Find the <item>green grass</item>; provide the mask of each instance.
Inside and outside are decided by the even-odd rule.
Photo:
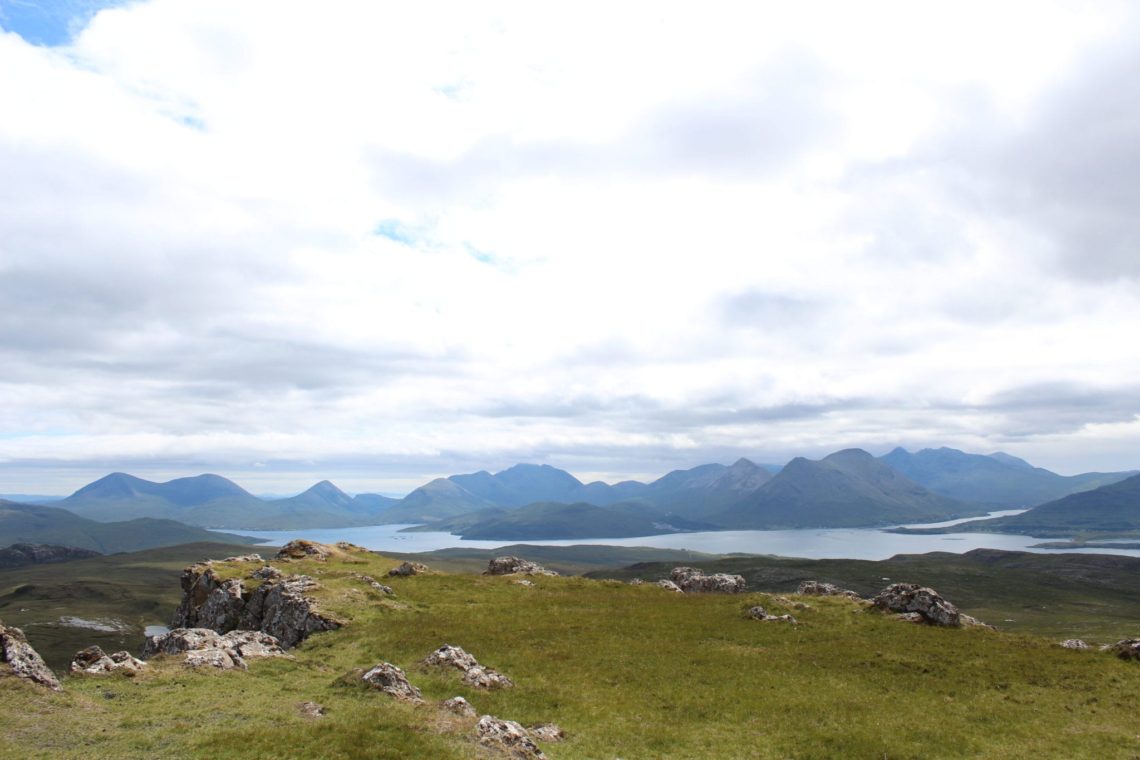
[[[431,702],[462,694],[482,712],[527,723],[554,721],[567,730],[569,741],[545,747],[551,758],[786,758],[1067,757],[1130,758],[1140,753],[1135,705],[1140,703],[1140,666],[1094,652],[1070,652],[1041,637],[976,630],[943,630],[896,622],[841,599],[804,599],[811,609],[794,609],[768,594],[681,596],[652,587],[580,578],[534,578],[535,588],[520,587],[510,578],[444,574],[389,579],[398,594],[393,600],[371,591],[354,574],[381,575],[394,561],[362,554],[349,563],[293,562],[288,569],[312,573],[323,585],[318,595],[328,610],[349,620],[347,628],[311,637],[289,661],[259,661],[246,673],[193,673],[170,661],[139,677],[69,678],[62,696],[0,678],[0,755],[7,757],[446,758],[479,757],[468,723],[444,719]],[[486,693],[462,686],[457,673],[423,669],[417,662],[443,643],[458,644],[517,682],[515,689]],[[383,660],[402,666],[430,704],[409,706],[342,681],[344,674]],[[754,604],[799,617],[798,627],[746,620],[745,609]],[[326,706],[327,718],[302,719],[295,706],[306,699]]]

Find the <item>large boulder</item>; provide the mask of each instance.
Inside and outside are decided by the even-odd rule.
[[[413,576],[430,572],[429,567],[423,563],[406,561],[398,566],[389,570],[387,574],[390,577]]]
[[[399,700],[417,703],[423,702],[421,691],[410,684],[403,670],[396,666],[386,662],[381,662],[361,676],[362,680],[370,686]]]
[[[479,664],[475,658],[460,647],[446,644],[433,652],[424,659],[423,664],[428,666],[445,667],[454,667],[463,673],[463,681],[473,687],[485,689],[508,688],[514,685],[513,681],[504,675],[491,668]]]
[[[801,595],[818,596],[836,596],[849,598],[853,600],[861,600],[861,596],[857,592],[839,587],[834,584],[812,580],[801,582],[797,590],[797,594]]]
[[[276,637],[259,631],[235,630],[222,634],[206,628],[178,628],[168,632],[149,637],[144,647],[143,657],[151,657],[157,655],[184,655],[184,662],[191,667],[209,666],[220,669],[247,668],[247,659],[287,656]]]
[[[557,572],[548,570],[536,563],[513,556],[502,556],[491,559],[488,563],[488,568],[483,574],[488,575],[505,575],[516,574],[539,575],[558,576]]]
[[[307,594],[319,586],[311,577],[303,575],[285,575],[268,566],[255,569],[248,577],[261,583],[250,592],[242,578],[223,579],[210,561],[193,565],[184,570],[181,577],[183,598],[171,622],[171,628],[205,628],[221,633],[239,629],[260,631],[272,635],[286,648],[293,647],[315,632],[335,629],[342,625],[337,619],[317,611],[315,601]]]
[[[144,668],[146,663],[132,656],[129,652],[120,651],[107,655],[98,645],[93,645],[77,652],[69,666],[69,673],[75,674],[101,675],[121,671],[135,672]]]
[[[5,663],[9,672],[15,676],[57,691],[62,690],[58,679],[35,650],[30,646],[21,628],[5,626],[0,621],[0,663]]]
[[[917,613],[928,624],[950,627],[958,627],[961,623],[960,614],[956,607],[931,588],[909,583],[896,583],[887,587],[871,600],[874,606],[880,609],[896,613]]]
[[[720,573],[711,575],[707,575],[698,569],[690,567],[677,567],[672,570],[670,578],[684,593],[704,593],[708,592],[729,593],[740,593],[746,590],[746,582],[742,576]]]
[[[516,722],[497,718],[489,715],[483,715],[474,728],[479,742],[485,746],[508,752],[510,757],[520,760],[542,760],[546,757],[533,740],[526,729]]]

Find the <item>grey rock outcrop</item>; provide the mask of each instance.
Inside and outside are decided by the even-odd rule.
[[[97,675],[106,674],[121,670],[128,671],[138,671],[145,667],[146,663],[132,656],[129,652],[119,651],[108,655],[98,645],[93,645],[77,652],[69,666],[69,673],[74,674],[82,674]]]
[[[263,581],[250,592],[241,578],[222,579],[210,561],[190,566],[183,571],[181,578],[183,598],[172,620],[171,628],[207,628],[220,633],[238,629],[259,631],[273,635],[285,649],[295,646],[314,632],[330,630],[340,627],[339,621],[318,611],[315,602],[307,593],[319,586],[311,577],[303,575],[281,575],[279,571],[267,572],[263,566],[250,575]]]
[[[1120,658],[1126,660],[1140,660],[1140,639],[1124,639],[1110,645],[1106,645],[1103,650]]]
[[[21,629],[0,624],[0,662],[5,663],[12,675],[38,684],[57,691],[62,690],[58,679],[35,650],[30,645]]]
[[[1091,648],[1088,643],[1079,639],[1069,639],[1059,643],[1062,648],[1074,650],[1086,650]]]
[[[423,702],[421,691],[410,684],[403,670],[396,666],[386,662],[381,662],[365,673],[360,677],[363,681],[372,687],[399,700],[419,703]]]
[[[485,746],[507,751],[511,757],[520,760],[542,760],[546,757],[525,729],[517,722],[501,719],[488,715],[483,715],[476,725],[475,732],[479,742]]]
[[[880,609],[896,613],[918,613],[924,622],[935,625],[957,628],[960,624],[960,614],[956,607],[932,589],[915,584],[897,583],[889,586],[872,599],[874,606]]]
[[[836,596],[849,598],[853,600],[860,600],[862,599],[858,593],[851,590],[841,588],[833,584],[819,581],[809,580],[800,583],[796,593],[800,595],[817,596]]]
[[[555,743],[563,741],[566,736],[565,732],[557,725],[552,723],[547,723],[530,726],[526,729],[533,739],[543,742]]]
[[[165,633],[149,637],[144,647],[143,656],[148,658],[158,655],[184,655],[184,663],[190,667],[208,666],[220,669],[248,668],[247,659],[287,656],[276,637],[259,631],[235,630],[222,634],[206,628],[178,628]]]
[[[676,593],[682,594],[684,593],[680,586],[668,579],[663,579],[654,584],[663,589]]]
[[[698,569],[690,567],[677,567],[672,570],[670,578],[684,593],[740,593],[746,589],[746,582],[742,576],[720,573],[711,575],[707,575]]]
[[[410,576],[418,575],[430,572],[429,567],[423,563],[406,561],[398,566],[389,570],[387,574],[391,577]]]
[[[312,559],[320,561],[326,560],[333,552],[329,546],[309,540],[298,539],[288,542],[274,557],[279,560],[302,559]]]
[[[475,717],[477,713],[474,707],[462,696],[457,696],[446,700],[441,703],[442,709],[462,717]]]
[[[484,666],[477,662],[476,658],[461,648],[453,645],[445,644],[430,654],[422,661],[425,666],[446,667],[453,667],[463,672],[463,681],[473,687],[485,689],[508,688],[514,685],[513,681],[504,675],[491,668]]]
[[[16,543],[0,549],[0,568],[18,567],[35,564],[57,563],[102,556],[100,552],[79,548],[55,545],[20,543]]]
[[[508,555],[494,558],[489,561],[485,575],[505,575],[516,574],[539,575],[558,576],[557,572],[548,570],[534,562]]]
[[[761,606],[757,605],[748,610],[748,617],[765,622],[786,622],[795,625],[799,623],[791,614],[775,615],[770,614]]]
[[[380,583],[371,576],[357,573],[355,577],[366,583],[375,591],[388,595],[393,595],[394,593],[393,589],[389,586]]]

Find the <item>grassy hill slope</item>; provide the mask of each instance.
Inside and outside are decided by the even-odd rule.
[[[1140,701],[1140,667],[1099,653],[1067,651],[1043,639],[977,630],[945,630],[900,623],[839,599],[807,599],[810,609],[793,609],[772,595],[676,595],[654,587],[575,578],[537,578],[529,589],[503,577],[431,575],[392,579],[395,599],[372,592],[355,574],[381,575],[393,560],[361,554],[346,563],[293,562],[289,568],[318,578],[323,607],[349,621],[342,630],[315,635],[287,660],[255,662],[248,672],[190,672],[171,662],[135,677],[68,679],[62,696],[0,678],[0,754],[5,756],[106,757],[472,758],[481,756],[467,725],[438,711],[433,702],[462,693],[479,711],[529,724],[553,720],[569,734],[567,742],[544,747],[551,758],[634,758],[1131,757],[1136,751],[1135,705]],[[487,693],[463,686],[455,672],[427,670],[417,663],[443,642],[457,644],[516,681],[516,688]],[[419,707],[396,703],[377,693],[344,684],[343,675],[383,660],[402,666],[430,703]],[[761,623],[744,617],[749,605],[796,614],[800,625]],[[323,704],[328,714],[316,720],[301,717],[296,706],[305,699]]]

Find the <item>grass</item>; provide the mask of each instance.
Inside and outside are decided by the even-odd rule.
[[[323,606],[350,622],[341,630],[316,635],[294,651],[295,660],[255,662],[248,673],[186,672],[178,663],[157,661],[152,671],[136,677],[68,678],[62,696],[0,678],[0,755],[7,757],[445,758],[480,757],[467,723],[444,717],[430,702],[462,694],[480,711],[526,723],[554,721],[568,731],[568,741],[544,748],[552,758],[686,758],[1135,757],[1140,751],[1135,705],[1140,703],[1140,667],[1099,653],[1067,651],[1042,637],[977,630],[945,630],[900,623],[841,599],[803,599],[804,610],[768,594],[685,596],[611,580],[536,577],[530,589],[506,577],[443,574],[387,579],[398,595],[391,599],[370,590],[355,574],[381,575],[395,561],[368,554],[335,563],[291,562],[288,569],[316,576]],[[428,670],[416,664],[442,643],[457,644],[516,681],[517,688],[487,693],[462,686],[457,672]],[[382,660],[402,666],[430,703],[416,708],[342,681],[342,675]],[[790,612],[800,620],[798,627],[748,620],[743,613],[757,602],[775,613]],[[302,718],[295,706],[306,699],[326,706],[326,718]]]

